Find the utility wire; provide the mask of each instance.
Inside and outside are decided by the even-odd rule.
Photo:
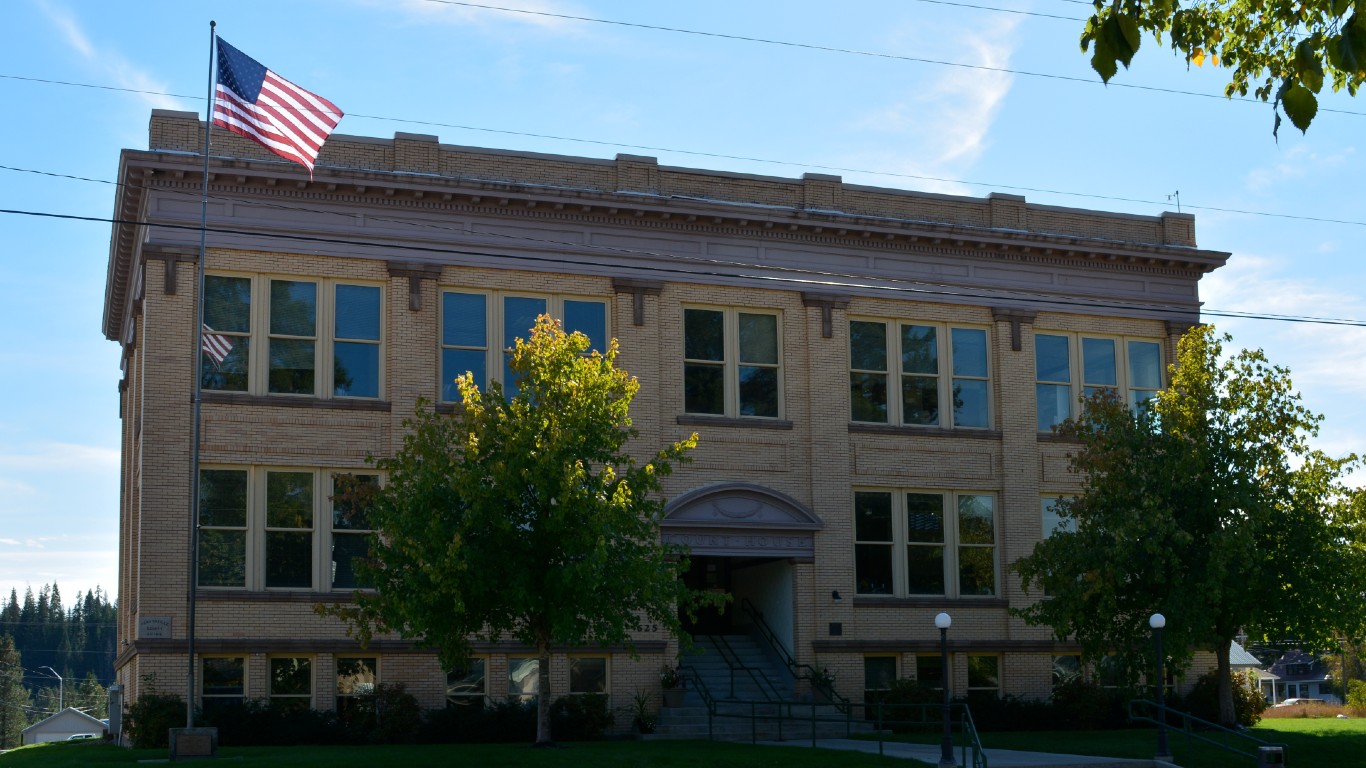
[[[619,265],[593,261],[521,254],[508,254],[466,249],[280,233],[272,233],[207,226],[204,231],[220,234],[253,236],[286,241],[368,246],[383,249],[484,257],[509,261],[613,268]],[[896,286],[850,280],[835,281],[774,276],[750,272],[727,272],[712,270],[696,270],[654,265],[632,265],[636,270],[668,274],[754,279],[776,283],[846,288],[860,288],[898,293],[984,300],[998,299],[1004,291],[989,293],[971,290],[946,290],[928,287]],[[196,225],[161,223],[114,218],[0,208],[0,214],[19,215],[51,219],[127,225],[198,232],[202,228]],[[1202,314],[1245,319],[1366,327],[1366,320],[1320,317],[1264,314],[1227,310],[1201,309]],[[1089,301],[1024,294],[1013,298],[1022,303],[1055,306],[1071,306],[1089,309],[1137,309],[1147,311],[1160,311],[1163,306],[1121,302]]]
[[[665,26],[514,8],[454,0],[425,0],[425,2],[584,22],[729,40],[800,49],[951,67],[1055,80],[1170,94],[1264,105],[1263,100],[1247,97],[1236,97],[1155,86],[1118,82],[1105,83],[1093,78],[997,67],[840,47]],[[1366,116],[1366,112],[1333,109],[1320,107],[1317,111]]]

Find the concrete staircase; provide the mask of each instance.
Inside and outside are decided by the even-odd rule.
[[[847,726],[844,713],[831,704],[813,702],[809,691],[797,693],[795,680],[785,667],[772,658],[761,645],[748,635],[727,635],[720,638],[697,637],[693,651],[682,660],[682,666],[701,679],[715,704],[715,714],[709,719],[705,701],[697,685],[689,681],[681,707],[661,708],[655,738],[711,738],[730,741],[811,739],[814,731],[817,738],[839,738],[872,730],[870,725],[860,720]]]

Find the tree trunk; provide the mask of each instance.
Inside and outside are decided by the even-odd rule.
[[[551,662],[549,640],[544,638],[539,638],[537,643],[538,659],[537,727],[535,747],[553,746],[550,718],[551,692],[550,679],[550,670]]]
[[[1217,683],[1219,714],[1219,723],[1226,727],[1236,727],[1238,722],[1233,700],[1231,668],[1229,658],[1231,647],[1232,637],[1219,639],[1216,651],[1217,659]]]

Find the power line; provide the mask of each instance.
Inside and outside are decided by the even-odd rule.
[[[767,282],[846,288],[859,288],[917,295],[942,296],[963,299],[995,300],[1003,294],[1015,293],[1014,300],[1023,303],[1096,309],[1161,310],[1160,306],[1124,302],[1086,301],[1008,291],[989,293],[971,290],[946,290],[902,280],[884,280],[912,284],[899,286],[846,280],[836,281],[774,276],[757,273],[696,270],[654,265],[633,265],[636,270],[694,277],[705,276],[762,280]],[[466,249],[280,233],[272,233],[206,226],[204,231],[220,234],[253,236],[287,241],[350,245],[441,254],[475,256],[511,261],[599,267],[615,267],[619,265],[576,259],[500,253]],[[160,223],[115,218],[12,209],[0,209],[0,214],[18,215],[65,220],[128,225],[199,232],[202,228],[195,225]],[[1252,313],[1239,311],[1201,309],[1202,314],[1244,319],[1366,327],[1366,320]],[[746,267],[754,266],[730,263],[729,266]]]
[[[1055,80],[1195,97],[1264,105],[1260,99],[1197,92],[1178,89],[1112,81],[1107,83],[1091,78],[998,67],[848,48],[683,28],[514,8],[454,0],[424,0],[431,3],[499,11],[503,12],[689,35],[825,52],[951,67]],[[1366,116],[1366,112],[1320,108],[1319,112]]]
[[[923,3],[979,10],[1013,14],[1017,15],[1080,22],[1085,22],[1086,18],[1059,15],[1039,12],[979,5],[951,0],[915,0]]]

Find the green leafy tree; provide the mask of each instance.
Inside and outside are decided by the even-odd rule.
[[[92,670],[76,686],[69,686],[67,706],[75,708],[98,719],[102,719],[108,715],[108,691]]]
[[[1076,523],[1074,531],[1056,533],[1015,564],[1028,589],[1042,588],[1048,597],[1015,612],[1031,624],[1052,626],[1059,638],[1074,636],[1091,662],[1113,652],[1133,680],[1153,663],[1149,615],[1159,612],[1167,617],[1164,648],[1175,671],[1187,666],[1196,648],[1216,654],[1220,721],[1234,724],[1229,645],[1242,628],[1257,642],[1294,636],[1306,647],[1330,647],[1341,633],[1360,636],[1366,616],[1359,608],[1366,587],[1366,528],[1361,521],[1362,493],[1343,486],[1342,477],[1358,464],[1354,456],[1336,460],[1306,446],[1322,419],[1303,408],[1286,369],[1270,365],[1261,351],[1242,351],[1225,358],[1222,339],[1209,327],[1199,327],[1181,338],[1170,389],[1160,392],[1150,408],[1131,409],[1109,392],[1088,400],[1082,418],[1059,427],[1060,434],[1079,443],[1071,468],[1085,477],[1082,494],[1058,503],[1059,515]]]
[[[0,633],[0,749],[9,749],[19,746],[21,742],[21,731],[29,725],[27,715],[31,702],[28,692],[23,684],[24,672],[21,661],[21,655],[17,650],[12,636]]]
[[[1094,0],[1095,12],[1088,20],[1081,38],[1082,52],[1092,51],[1091,65],[1107,83],[1122,64],[1127,68],[1140,47],[1144,31],[1152,34],[1160,45],[1165,34],[1173,51],[1183,56],[1188,64],[1222,66],[1232,71],[1224,94],[1246,96],[1250,90],[1262,101],[1272,101],[1275,114],[1274,134],[1280,127],[1282,110],[1295,126],[1305,132],[1318,111],[1318,95],[1325,84],[1354,96],[1366,77],[1366,5],[1357,0],[1297,0],[1293,2],[1270,2],[1259,0]]]
[[[369,558],[357,561],[358,572],[376,591],[357,593],[355,605],[323,609],[346,619],[363,643],[376,632],[393,631],[436,648],[447,667],[459,666],[469,654],[471,638],[497,639],[505,635],[536,649],[539,675],[537,743],[550,743],[551,651],[586,644],[632,644],[633,634],[657,625],[681,635],[677,609],[699,606],[706,598],[688,590],[680,577],[688,566],[681,550],[661,543],[658,528],[664,504],[657,496],[660,478],[696,444],[696,434],[663,450],[643,465],[622,452],[635,433],[627,412],[639,382],[614,365],[619,350],[614,339],[606,353],[590,352],[587,336],[564,333],[552,319],[542,316],[527,340],[518,339],[509,359],[518,394],[508,399],[498,382],[482,393],[469,374],[456,379],[462,399],[452,416],[430,413],[420,406],[395,457],[376,462],[388,479],[366,504],[371,525],[382,533],[371,538]]]

